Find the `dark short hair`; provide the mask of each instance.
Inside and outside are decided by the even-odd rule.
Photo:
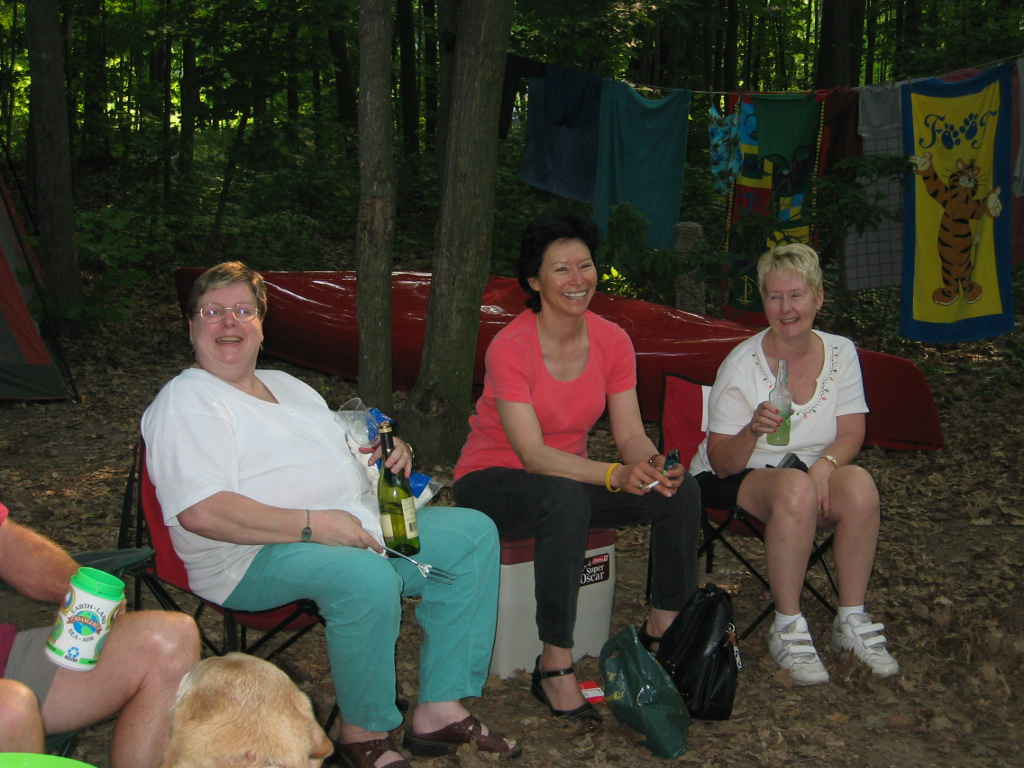
[[[200,297],[207,292],[235,283],[245,283],[252,289],[260,318],[265,317],[268,305],[266,287],[262,276],[241,262],[232,261],[219,264],[209,269],[197,278],[191,289],[186,309],[186,319],[191,318],[197,310]]]
[[[528,295],[525,306],[536,313],[541,309],[540,294],[529,285],[529,279],[537,276],[543,261],[544,254],[552,243],[563,240],[579,240],[588,248],[595,264],[599,239],[597,227],[591,220],[574,213],[565,213],[556,215],[547,215],[536,219],[528,225],[522,237],[518,265],[518,283]]]

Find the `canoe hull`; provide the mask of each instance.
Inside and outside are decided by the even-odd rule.
[[[267,285],[270,310],[264,324],[265,352],[295,364],[353,380],[358,376],[358,327],[355,308],[356,273],[349,271],[261,272]],[[589,308],[619,325],[631,336],[637,355],[638,396],[644,420],[660,420],[665,373],[680,374],[701,382],[713,382],[721,361],[737,343],[755,333],[756,329],[651,303],[597,293]],[[870,411],[865,444],[904,449],[933,450],[943,447],[942,433],[932,395],[921,370],[913,362],[888,354],[859,350]],[[398,389],[411,390],[419,373],[429,299],[430,273],[398,272],[393,274],[392,315],[393,341],[393,385]],[[482,299],[479,336],[474,373],[474,393],[478,395],[483,384],[485,351],[493,337],[523,309],[524,294],[515,279],[490,277]],[[176,287],[182,307],[201,269],[185,268],[175,272]]]

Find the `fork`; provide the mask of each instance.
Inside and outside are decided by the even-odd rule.
[[[457,575],[427,563],[421,563],[412,558],[386,546],[383,546],[384,551],[395,556],[402,558],[414,564],[424,578],[443,584],[451,584]]]

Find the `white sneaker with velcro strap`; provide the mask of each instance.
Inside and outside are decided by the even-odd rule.
[[[863,662],[870,666],[874,674],[881,677],[889,677],[897,675],[899,671],[899,664],[886,648],[886,639],[883,633],[884,625],[879,622],[873,622],[869,614],[863,613],[849,615],[843,622],[837,614],[834,622],[832,640],[832,647],[838,651],[846,650],[851,651]]]
[[[829,676],[817,653],[805,618],[801,616],[780,630],[773,629],[769,636],[769,651],[780,667],[789,671],[793,683],[800,686],[821,685],[829,682]]]

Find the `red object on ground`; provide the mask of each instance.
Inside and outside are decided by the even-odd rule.
[[[356,278],[354,271],[261,272],[267,285],[270,309],[264,324],[264,351],[287,361],[355,381],[358,374],[358,329],[355,304]],[[596,293],[589,309],[624,328],[636,348],[639,403],[644,420],[657,421],[660,417],[665,373],[676,373],[701,382],[713,383],[721,361],[737,343],[758,331],[754,328],[638,300]],[[943,447],[942,433],[932,394],[922,372],[911,360],[859,349],[869,408],[865,444],[900,449],[934,450]],[[393,275],[392,316],[393,342],[393,384],[398,389],[412,389],[418,376],[425,333],[431,273],[396,271]],[[481,308],[479,337],[473,381],[478,396],[484,379],[484,356],[491,339],[524,308],[525,295],[515,279],[491,277],[485,288]],[[184,308],[191,285],[204,270],[184,267],[174,274],[179,300]]]

